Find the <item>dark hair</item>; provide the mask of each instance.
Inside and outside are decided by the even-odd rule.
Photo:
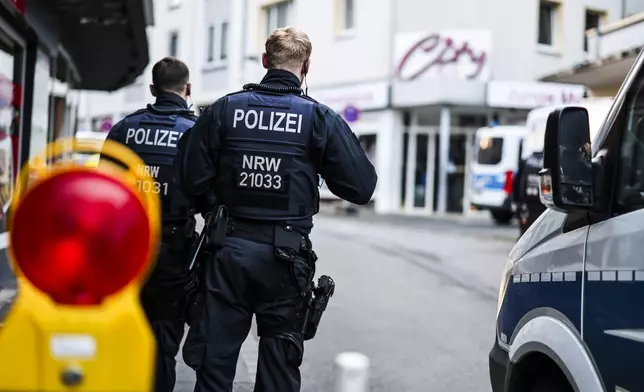
[[[177,58],[171,56],[162,59],[155,64],[152,69],[152,81],[154,86],[161,91],[182,92],[189,81],[189,70],[186,64]]]

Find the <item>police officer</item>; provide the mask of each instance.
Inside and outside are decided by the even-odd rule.
[[[225,96],[208,107],[201,115],[187,138],[184,151],[178,156],[182,187],[187,195],[199,200],[200,212],[209,212],[214,205],[225,205],[229,210],[228,233],[213,263],[205,263],[206,306],[198,328],[191,328],[183,352],[185,362],[197,372],[196,392],[231,392],[240,348],[248,334],[255,313],[260,338],[255,391],[276,392],[300,391],[301,380],[299,368],[302,361],[304,336],[293,321],[302,291],[312,278],[315,259],[308,236],[313,226],[312,217],[318,212],[320,175],[336,196],[363,206],[369,202],[376,186],[378,175],[351,129],[337,113],[303,94],[301,87],[309,70],[312,45],[307,35],[297,28],[287,27],[274,30],[266,40],[262,63],[268,71],[260,83],[245,85],[242,91]]]
[[[174,180],[173,160],[178,150],[177,145],[184,132],[194,125],[196,118],[187,105],[187,99],[190,95],[189,71],[187,65],[175,57],[167,57],[156,63],[152,70],[153,83],[149,88],[157,102],[127,116],[113,127],[107,138],[122,143],[138,154],[144,163],[139,169],[151,178],[150,182],[138,183],[140,191],[158,193],[161,199],[162,215],[162,233],[161,246],[155,267],[142,291],[141,300],[157,341],[157,354],[155,392],[172,392],[176,381],[176,357],[184,332],[184,314],[186,303],[184,288],[189,280],[186,267],[190,254],[191,240],[194,236],[195,222],[194,211]]]

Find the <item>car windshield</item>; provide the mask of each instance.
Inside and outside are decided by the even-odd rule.
[[[479,164],[486,165],[495,165],[501,162],[502,158],[503,142],[503,138],[499,137],[480,137],[479,140],[476,160]]]

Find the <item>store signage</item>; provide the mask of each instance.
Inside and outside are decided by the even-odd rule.
[[[427,78],[453,78],[467,80],[486,81],[490,78],[491,70],[490,60],[492,45],[492,35],[490,31],[482,30],[458,30],[454,31],[402,33],[396,36],[394,61],[396,75],[399,80],[406,81]]]
[[[25,12],[25,6],[26,0],[10,0],[12,4],[20,13],[24,14]]]
[[[113,125],[111,117],[106,117],[101,120],[100,129],[103,132],[109,132],[112,128]]]
[[[577,104],[583,99],[586,91],[586,87],[582,85],[542,82],[497,81],[489,81],[487,88],[487,95],[486,99],[488,107],[504,108],[527,109],[531,109],[542,106],[556,105]]]
[[[344,109],[342,114],[345,120],[350,123],[357,121],[359,119],[360,113],[359,109],[353,106],[349,106]]]
[[[319,102],[342,114],[346,109],[350,107],[360,111],[383,109],[388,106],[389,98],[389,87],[387,82],[378,82],[374,83],[357,84],[344,87],[321,89],[309,88],[309,94]]]

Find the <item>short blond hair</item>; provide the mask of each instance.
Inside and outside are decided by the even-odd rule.
[[[295,27],[284,27],[273,30],[267,39],[265,45],[265,50],[267,55],[269,68],[281,67],[296,68],[301,67],[304,62],[311,56],[312,48],[312,44],[307,34],[303,31]]]

